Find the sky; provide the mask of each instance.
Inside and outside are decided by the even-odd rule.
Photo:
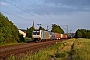
[[[67,25],[68,27],[68,32],[76,32],[77,29],[90,29],[90,0],[0,0],[0,11],[3,15],[8,17],[8,19],[14,23],[18,28],[19,29],[26,29],[31,27],[33,23],[34,20],[34,24],[35,28],[38,28],[38,25],[36,24],[42,24],[41,26],[45,28],[46,29],[48,25],[50,30],[52,28],[52,24],[56,24],[60,26],[61,26],[61,27],[66,33]]]

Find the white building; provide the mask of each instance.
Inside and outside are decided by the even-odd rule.
[[[19,29],[20,30],[18,30],[20,34],[22,34],[25,39],[26,35],[26,32],[23,31]]]

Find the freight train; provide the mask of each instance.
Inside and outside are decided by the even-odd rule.
[[[68,38],[67,34],[63,34],[55,33],[50,31],[42,30],[34,30],[32,33],[32,40],[36,42],[40,41],[53,40],[54,40],[67,39]]]

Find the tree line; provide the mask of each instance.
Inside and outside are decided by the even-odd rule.
[[[75,34],[75,37],[78,38],[90,38],[90,30],[82,29],[78,29]]]

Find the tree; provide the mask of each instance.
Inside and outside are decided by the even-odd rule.
[[[20,40],[18,29],[10,20],[9,22],[9,19],[2,14],[0,12],[0,43],[3,43],[1,44],[6,43],[19,42]]]
[[[90,30],[87,30],[86,38],[90,38]]]
[[[90,30],[82,29],[78,29],[75,34],[75,37],[78,38],[90,38]]]
[[[50,31],[57,33],[63,34],[64,32],[62,28],[61,30],[61,27],[55,24],[52,24],[52,30]]]
[[[32,36],[33,29],[34,31],[35,29],[33,26],[28,29],[27,27],[26,33],[26,37],[27,37],[31,38]]]
[[[75,35],[76,38],[81,38],[82,37],[82,33],[80,31],[76,31],[76,35],[75,33],[76,37]]]
[[[40,25],[39,30],[46,30],[41,26]]]

